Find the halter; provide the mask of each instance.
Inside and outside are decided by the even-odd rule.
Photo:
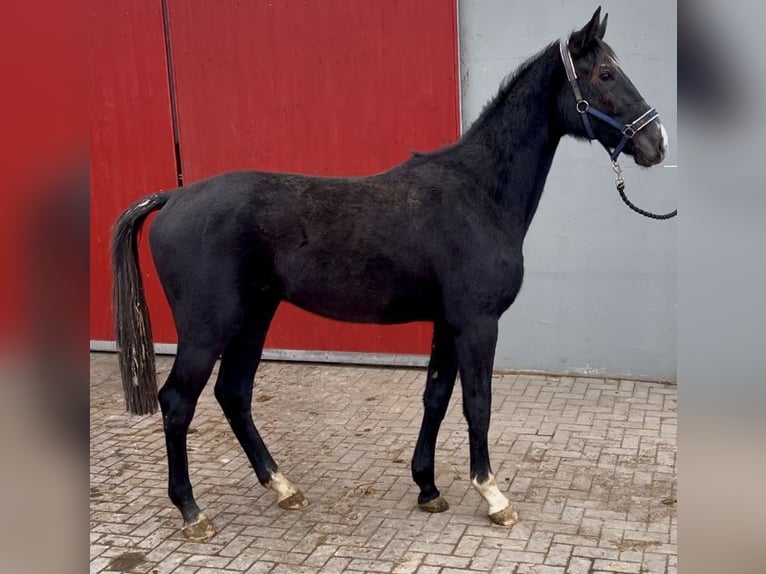
[[[597,139],[593,131],[589,115],[593,116],[621,132],[623,137],[613,150],[601,142],[610,157],[616,177],[616,186],[622,199],[631,209],[644,216],[656,219],[668,219],[676,215],[676,211],[661,215],[654,214],[643,210],[637,207],[628,200],[624,193],[625,184],[621,168],[616,160],[628,142],[640,131],[652,122],[659,119],[659,113],[653,108],[649,109],[631,123],[625,124],[605,113],[591,106],[588,101],[583,98],[578,79],[568,47],[568,41],[562,38],[559,42],[560,53],[569,83],[572,88],[576,103],[576,110],[580,114],[589,139],[593,141]]]

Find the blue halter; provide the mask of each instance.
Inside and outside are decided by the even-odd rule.
[[[631,139],[641,130],[659,117],[658,112],[652,107],[634,121],[628,124],[624,124],[600,110],[594,108],[582,96],[574,66],[568,47],[568,41],[562,38],[559,42],[561,56],[566,72],[567,77],[575,96],[577,113],[581,114],[588,137],[592,140],[596,139],[590,120],[589,114],[608,124],[622,133],[623,137],[616,147],[612,150],[603,144],[613,162],[615,162],[627,143]]]

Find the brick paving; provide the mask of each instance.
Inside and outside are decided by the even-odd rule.
[[[521,521],[510,529],[489,524],[484,503],[468,482],[468,436],[457,387],[440,433],[437,451],[437,484],[452,507],[444,514],[425,514],[416,508],[417,489],[410,477],[409,462],[422,415],[423,370],[278,363],[264,363],[259,371],[253,405],[256,424],[285,475],[303,490],[311,504],[303,511],[279,510],[273,493],[261,487],[212,395],[212,381],[202,395],[189,437],[190,472],[198,502],[218,531],[209,543],[189,543],[180,534],[181,518],[166,496],[166,462],[160,416],[136,417],[125,414],[115,354],[91,354],[90,573],[121,572],[164,574],[231,574],[367,572],[445,574],[486,572],[524,574],[676,573],[676,389],[674,385],[605,379],[498,374],[494,378],[490,453],[500,487],[519,510]],[[159,357],[158,370],[163,381],[172,358]]]

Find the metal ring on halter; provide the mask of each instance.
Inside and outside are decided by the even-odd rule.
[[[583,114],[587,112],[590,106],[587,100],[582,99],[576,102],[576,108],[578,112],[578,113]],[[581,105],[583,105],[582,109]]]
[[[626,125],[623,130],[622,132],[625,137],[629,139],[631,139],[635,136],[636,132],[636,131],[632,126],[628,125]]]

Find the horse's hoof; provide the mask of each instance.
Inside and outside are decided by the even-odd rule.
[[[440,513],[448,510],[449,506],[448,502],[440,495],[434,499],[430,501],[423,503],[419,503],[418,506],[421,510],[431,513]]]
[[[186,539],[193,542],[203,542],[208,540],[215,535],[215,530],[211,522],[204,514],[200,513],[198,519],[193,523],[183,526],[182,531],[183,534]]]
[[[512,505],[510,505],[502,510],[488,515],[490,519],[493,523],[503,526],[511,526],[516,523],[519,519],[518,513],[514,510]]]
[[[278,506],[283,509],[288,510],[298,510],[304,508],[308,505],[308,501],[299,489],[295,493],[282,500],[278,501]]]

